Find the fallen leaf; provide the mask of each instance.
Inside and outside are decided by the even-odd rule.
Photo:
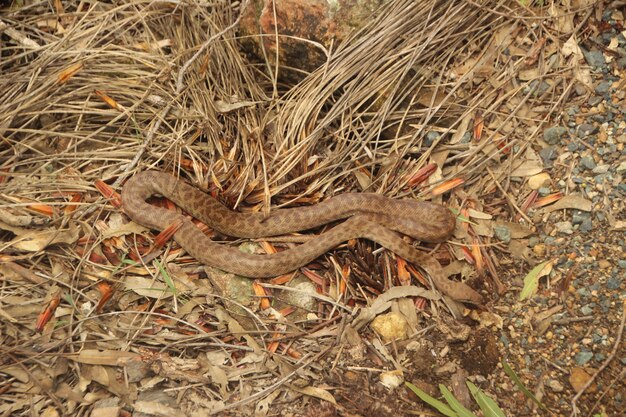
[[[167,285],[164,283],[147,278],[131,275],[132,276],[127,276],[124,282],[125,288],[127,290],[133,291],[140,295],[151,298],[166,298],[172,295]]]
[[[75,362],[92,365],[124,366],[129,360],[140,360],[140,355],[136,353],[117,350],[107,350],[85,349],[77,354],[71,354],[67,357]]]
[[[520,294],[520,300],[526,299],[530,297],[536,293],[538,288],[539,279],[544,276],[548,275],[551,271],[555,261],[553,260],[549,260],[541,263],[533,268],[527,275],[524,279],[524,286]]]
[[[49,229],[38,231],[27,231],[23,228],[21,232],[16,232],[16,228],[5,228],[3,224],[0,224],[0,228],[10,231],[18,235],[13,240],[8,243],[8,246],[20,250],[30,252],[37,252],[51,245],[58,244],[70,244],[76,242],[79,237],[80,228],[76,225],[72,225],[67,229],[63,230],[53,229]]]
[[[307,386],[308,387],[296,389],[296,391],[305,395],[319,398],[323,400],[331,403],[335,405],[337,404],[335,398],[326,390],[317,387]]]
[[[558,210],[565,209],[576,209],[588,212],[592,210],[592,202],[579,195],[567,195],[562,198],[553,205],[545,208],[544,209],[545,212],[548,213]]]

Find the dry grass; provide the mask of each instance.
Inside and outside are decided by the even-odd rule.
[[[396,1],[384,7],[369,24],[328,55],[328,62],[297,85],[284,86],[275,79],[272,64],[251,64],[239,52],[235,29],[227,30],[239,13],[238,4],[166,1],[88,2],[63,11],[51,9],[49,3],[32,3],[0,17],[6,27],[0,47],[0,158],[2,162],[1,206],[3,230],[0,300],[2,353],[0,370],[9,376],[0,386],[0,394],[8,399],[0,413],[22,415],[31,407],[37,412],[51,406],[64,413],[86,414],[96,399],[119,398],[131,404],[167,377],[171,388],[185,387],[189,395],[177,398],[181,409],[217,410],[282,396],[309,385],[318,360],[334,348],[341,325],[337,315],[347,298],[361,298],[360,290],[319,308],[318,319],[285,325],[257,315],[260,330],[243,337],[226,310],[206,308],[208,284],[195,282],[187,294],[161,300],[121,289],[130,274],[163,281],[157,265],[135,268],[122,263],[129,248],[122,233],[120,212],[93,185],[99,179],[117,188],[137,170],[154,168],[182,175],[219,196],[233,207],[268,210],[270,203],[312,202],[339,192],[369,190],[396,196],[427,193],[434,185],[462,177],[465,185],[445,201],[452,206],[480,209],[483,196],[498,191],[509,193],[509,173],[525,160],[526,150],[570,93],[574,81],[568,65],[544,63],[546,49],[533,50],[539,42],[568,38],[568,33],[551,33],[532,10],[507,10],[509,2],[431,1],[424,2]],[[188,280],[205,274],[201,270],[170,262],[169,278]],[[36,333],[37,318],[57,298],[56,318]],[[426,183],[416,183],[414,175],[433,160],[441,167]],[[118,291],[101,312],[96,307],[108,290],[106,282]],[[51,233],[23,236],[44,218]],[[475,256],[491,257],[490,241],[464,240],[484,249]],[[17,246],[13,236],[35,240],[27,249]],[[326,273],[332,283],[343,270],[339,264]],[[498,288],[494,265],[487,265],[492,285]],[[520,80],[520,70],[537,69],[529,79]],[[274,335],[280,334],[278,354],[271,353]],[[432,143],[426,138],[429,131],[442,133]],[[354,267],[367,280],[367,268]],[[394,266],[375,266],[387,274]],[[63,237],[68,244],[47,244]]]

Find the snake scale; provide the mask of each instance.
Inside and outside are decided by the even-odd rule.
[[[458,301],[482,304],[482,296],[464,283],[449,280],[444,275],[440,264],[433,258],[418,250],[404,240],[398,232],[426,242],[440,242],[450,237],[455,225],[455,218],[446,207],[423,201],[391,199],[375,193],[345,193],[311,206],[273,210],[267,218],[261,213],[241,213],[230,210],[212,197],[173,176],[155,171],[144,171],[130,178],[125,184],[122,191],[122,203],[124,211],[132,220],[146,227],[162,230],[175,223],[181,222],[181,226],[174,235],[174,239],[193,257],[201,262],[241,276],[260,278],[276,276],[291,272],[312,261],[331,249],[350,239],[363,238],[373,240],[408,261],[416,264],[430,275],[436,287],[443,293]],[[256,238],[280,235],[313,228],[342,219],[346,220],[329,230],[296,247],[270,255],[246,254],[233,247],[214,242],[209,238],[185,216],[180,213],[151,205],[145,201],[152,195],[160,195],[169,199],[185,211],[214,229],[225,235],[243,238]]]

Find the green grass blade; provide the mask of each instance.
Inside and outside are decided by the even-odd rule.
[[[466,383],[476,401],[486,417],[506,417],[503,411],[499,407],[495,401],[489,397],[481,390],[479,388],[469,381],[466,381]]]
[[[528,398],[532,400],[538,406],[545,411],[552,412],[548,408],[535,397],[534,394],[529,391],[524,385],[513,369],[509,365],[506,361],[502,360],[502,365],[505,372],[513,381],[517,386],[524,394]]]
[[[157,266],[163,277],[163,279],[166,284],[170,289],[171,293],[175,296],[177,295],[177,290],[175,285],[173,281],[163,266],[158,260],[154,260]]]
[[[460,417],[452,409],[442,402],[430,396],[410,382],[405,382],[408,388],[412,390],[420,399],[439,411],[442,414],[449,417]]]
[[[459,417],[477,417],[476,415],[462,405],[446,387],[442,384],[440,384],[439,387],[442,394],[444,398],[448,403],[451,408],[457,413]]]

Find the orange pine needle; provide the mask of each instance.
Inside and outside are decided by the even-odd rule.
[[[351,269],[349,264],[346,264],[342,266],[341,279],[339,285],[339,290],[340,294],[345,294],[347,290],[347,283],[350,277],[351,273]]]
[[[103,281],[97,284],[97,288],[100,293],[101,297],[96,307],[96,312],[100,312],[104,306],[111,298],[114,293],[113,287],[108,283]]]
[[[320,286],[323,286],[325,281],[323,277],[313,271],[306,268],[302,268],[302,271],[305,276],[310,280],[316,284]]]
[[[277,341],[275,341],[270,343],[269,342],[267,350],[271,353],[276,353],[277,350],[279,346],[279,342]]]
[[[276,254],[277,252],[276,248],[269,242],[265,241],[263,241],[262,240],[261,245],[266,253],[271,255],[272,254]]]
[[[437,169],[437,165],[434,163],[430,163],[417,171],[407,182],[407,186],[411,188],[423,182],[429,178]]]
[[[467,247],[466,246],[462,246],[461,249],[463,253],[465,259],[469,264],[473,265],[476,263],[473,255],[471,250]]]
[[[65,207],[64,210],[65,214],[69,215],[70,214],[74,212],[77,208],[82,199],[82,194],[78,193],[73,193],[72,197],[69,202]]]
[[[295,311],[296,311],[296,308],[292,306],[287,306],[278,311],[280,312],[280,314],[286,317],[287,316],[291,314]]]
[[[94,90],[94,93],[103,101],[110,107],[116,110],[123,110],[121,106],[112,98],[102,91],[98,90]]]
[[[57,81],[59,84],[63,84],[67,82],[68,81],[83,68],[83,64],[84,63],[80,62],[72,65],[60,73],[58,77]]]
[[[289,347],[288,347],[286,351],[286,354],[291,357],[295,359],[300,359],[302,358],[302,354],[298,351],[293,348]]]
[[[61,300],[61,295],[59,291],[52,296],[52,299],[48,303],[48,304],[42,313],[39,314],[36,324],[36,331],[40,333],[42,332],[47,324],[53,316],[56,309],[59,305]]]
[[[480,275],[483,275],[484,271],[484,259],[483,259],[478,240],[474,238],[471,249],[472,255],[475,261],[475,266],[477,270]]]
[[[292,280],[295,275],[295,273],[288,273],[290,274],[285,274],[272,279],[269,282],[272,284],[277,285],[281,285],[286,283]]]
[[[260,306],[262,310],[265,310],[271,307],[270,299],[267,297],[268,295],[265,288],[258,282],[254,281],[252,285],[253,290],[255,295],[259,298],[260,302]]]
[[[35,203],[37,204],[31,204],[27,206],[29,209],[33,211],[43,215],[47,217],[53,217],[54,213],[53,207],[45,204]]]
[[[432,192],[431,192],[433,196],[441,195],[442,194],[455,188],[460,185],[464,183],[466,181],[462,178],[455,178],[450,180],[449,180],[433,188]]]
[[[533,206],[534,205],[536,201],[538,196],[538,191],[534,189],[524,201],[520,207],[520,209],[523,213],[527,213],[529,208]]]
[[[100,180],[96,180],[94,184],[100,193],[108,200],[109,200],[112,205],[117,208],[122,208],[121,196],[107,184]]]
[[[473,128],[473,137],[474,141],[480,141],[484,128],[484,120],[481,112],[477,111],[474,121]]]
[[[157,235],[154,241],[154,245],[153,249],[162,248],[174,235],[180,228],[183,224],[182,218],[177,220]]]
[[[407,269],[407,264],[405,260],[399,257],[396,258],[397,264],[397,271],[398,279],[401,285],[404,286],[410,285],[411,280],[411,276],[408,270]]]
[[[547,205],[552,204],[557,201],[560,200],[563,196],[562,192],[557,192],[541,198],[539,198],[534,202],[533,206],[534,208],[538,208],[543,207]]]

